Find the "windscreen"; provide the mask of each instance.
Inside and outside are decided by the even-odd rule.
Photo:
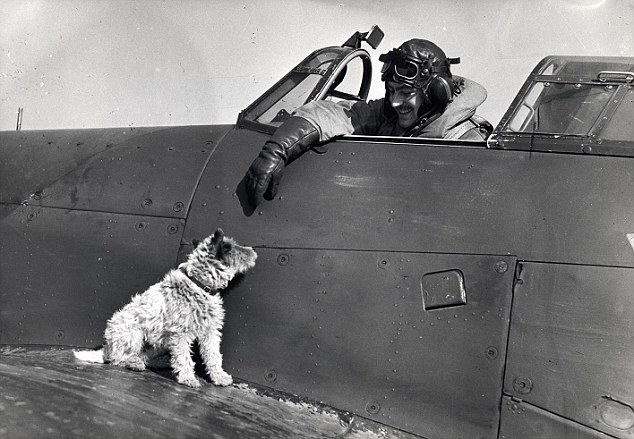
[[[318,90],[332,65],[335,60],[340,56],[341,50],[337,48],[322,50],[313,54],[296,67],[264,95],[260,99],[255,105],[248,109],[244,119],[276,127],[289,117],[293,111],[310,100]]]

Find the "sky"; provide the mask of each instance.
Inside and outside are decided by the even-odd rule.
[[[452,67],[453,73],[477,81],[488,90],[488,98],[477,112],[496,125],[534,66],[546,55],[634,56],[634,0],[370,0],[366,1],[268,0],[3,0],[0,4],[0,130],[16,130],[18,107],[23,109],[22,130],[146,126],[233,124],[240,112],[316,48],[341,44],[356,31],[366,31],[376,23],[386,34],[377,51],[367,47],[375,64],[370,98],[380,98],[384,93],[377,56],[413,37],[434,41],[451,57],[461,57],[461,64]]]

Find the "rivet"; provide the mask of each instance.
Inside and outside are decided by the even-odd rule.
[[[145,208],[150,207],[153,203],[153,201],[149,198],[142,201],[142,207]]]
[[[277,263],[282,266],[286,265],[288,264],[290,259],[288,255],[286,254],[279,254],[277,258]]]
[[[508,269],[508,264],[504,261],[499,261],[495,263],[494,268],[496,272],[501,273],[505,273]]]
[[[170,224],[167,229],[168,234],[175,234],[179,229],[178,225],[174,224]]]
[[[179,212],[183,210],[184,206],[184,203],[179,201],[174,204],[173,209],[175,212]]]
[[[265,381],[269,383],[275,382],[277,378],[277,373],[274,369],[270,369],[265,372],[264,377]]]
[[[137,224],[136,222],[135,229],[138,231],[142,231],[147,227],[147,223],[145,222],[138,222]]]
[[[485,352],[486,357],[490,359],[494,359],[498,357],[498,351],[495,347],[491,346],[492,347],[488,347]]]
[[[527,394],[531,392],[533,385],[532,380],[526,377],[515,377],[513,383],[513,387],[516,392],[523,394]]]
[[[380,404],[376,401],[368,401],[365,407],[365,409],[368,413],[373,414],[378,414],[380,411]]]

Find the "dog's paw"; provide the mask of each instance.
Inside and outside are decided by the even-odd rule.
[[[146,370],[146,366],[144,362],[140,361],[136,362],[129,362],[121,363],[121,365],[130,370],[141,372],[145,370]]]
[[[185,385],[192,388],[200,388],[202,385],[200,381],[195,377],[190,377],[192,378],[187,378],[177,379],[177,381],[181,384]]]
[[[214,374],[211,378],[212,381],[215,385],[220,386],[228,386],[232,384],[233,382],[232,376],[223,371],[220,373]]]

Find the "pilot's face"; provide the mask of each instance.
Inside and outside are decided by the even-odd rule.
[[[398,122],[400,127],[404,129],[410,128],[418,118],[418,111],[424,101],[424,96],[422,90],[400,83],[388,81],[387,87],[390,103],[398,115]]]

